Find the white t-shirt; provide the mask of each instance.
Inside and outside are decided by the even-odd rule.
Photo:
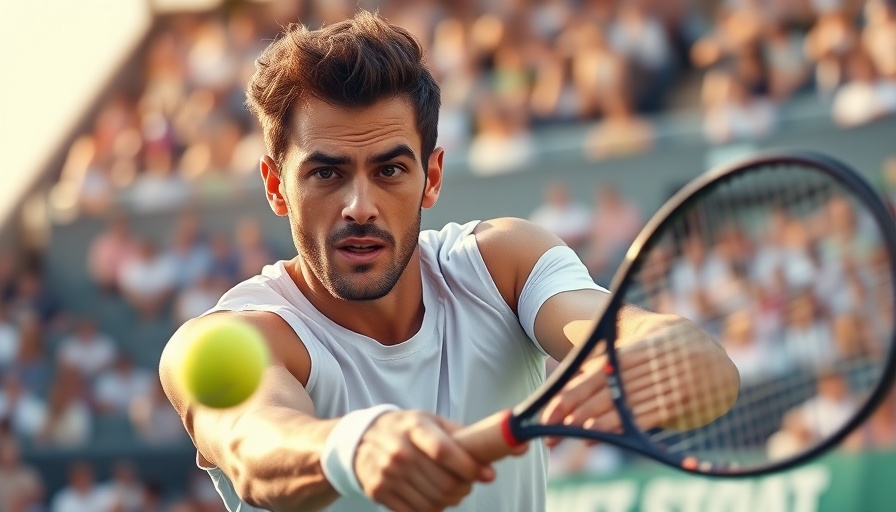
[[[132,400],[150,391],[153,378],[149,372],[140,368],[133,368],[126,376],[112,369],[102,373],[98,378],[94,387],[96,399],[100,402],[112,406],[117,412],[127,412]]]
[[[449,224],[440,231],[423,231],[419,240],[425,314],[419,333],[398,345],[386,346],[338,325],[318,311],[301,293],[281,262],[263,268],[262,274],[242,283],[226,293],[213,311],[261,310],[276,313],[294,329],[307,348],[311,358],[310,376],[306,387],[319,418],[331,418],[382,403],[391,403],[403,408],[429,411],[467,426],[495,412],[518,404],[535,390],[545,379],[545,352],[526,334],[517,316],[503,300],[484,263],[472,232],[478,222],[463,225]],[[545,507],[547,454],[541,442],[534,442],[525,455],[496,463],[497,479],[488,485],[478,485],[456,510],[502,512],[542,511]],[[228,478],[219,468],[206,468],[230,511],[249,512],[259,510],[241,502]],[[324,510],[360,512],[381,510],[379,506],[363,498],[342,498]],[[586,288],[597,289],[582,265],[579,273],[589,281],[554,279],[561,284],[550,289],[552,293]]]
[[[65,488],[57,493],[52,501],[50,512],[107,512],[112,509],[108,494],[102,492],[98,489],[94,488],[83,494],[76,491],[70,488]]]
[[[529,218],[530,221],[550,231],[565,240],[580,238],[587,236],[591,227],[592,216],[588,207],[576,202],[572,202],[564,207],[548,204],[542,206],[536,209]]]
[[[108,336],[97,334],[89,339],[83,339],[73,336],[65,339],[60,345],[58,355],[59,360],[75,368],[83,375],[90,378],[94,377],[99,372],[113,363],[117,352],[115,343]]]
[[[149,261],[144,261],[137,258],[130,259],[122,266],[119,278],[120,284],[127,292],[137,294],[141,296],[151,296],[173,288],[176,283],[177,269],[173,260],[162,256],[158,256]]]

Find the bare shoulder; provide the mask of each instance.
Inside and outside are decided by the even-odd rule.
[[[532,269],[543,254],[550,249],[565,244],[556,235],[533,223],[519,218],[506,217],[483,221],[475,227],[473,233],[484,262],[505,301],[515,311],[521,289]]]

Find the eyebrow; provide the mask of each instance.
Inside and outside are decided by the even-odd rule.
[[[372,155],[368,160],[368,163],[376,164],[379,163],[384,163],[395,159],[399,157],[406,157],[416,161],[416,155],[412,149],[406,144],[399,144],[399,145],[380,153]]]
[[[344,156],[337,156],[324,153],[320,151],[315,151],[306,158],[303,163],[314,163],[324,165],[330,165],[334,166],[347,164],[351,162],[351,158]]]
[[[368,158],[368,164],[378,164],[388,162],[400,157],[406,157],[416,161],[416,155],[412,149],[406,144],[402,143],[384,151],[373,155]],[[350,164],[353,160],[347,156],[339,156],[326,153],[319,151],[314,151],[301,163],[305,164],[310,163],[321,165],[337,166]]]

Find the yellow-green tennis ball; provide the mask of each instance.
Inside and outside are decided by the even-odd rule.
[[[256,391],[269,360],[268,348],[262,334],[253,326],[242,321],[230,318],[217,319],[210,317],[203,320],[194,335],[182,361],[181,376],[183,385],[193,400],[209,407],[218,408],[227,408],[235,406],[245,401]]]

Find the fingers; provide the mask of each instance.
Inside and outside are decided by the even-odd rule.
[[[431,461],[424,461],[430,463],[425,463],[418,466],[417,470],[412,472],[409,479],[412,485],[436,504],[451,506],[456,505],[467,495],[472,491],[473,481],[461,481],[450,473]]]
[[[432,511],[439,511],[446,508],[430,500],[413,485],[405,484],[400,484],[395,491],[382,499],[379,502],[393,512],[409,512]]]
[[[435,420],[434,428],[420,428],[410,431],[410,440],[425,456],[434,461],[438,461],[440,466],[444,468],[460,480],[468,482],[479,481],[487,482],[494,479],[494,470],[489,466],[483,466],[467,452],[459,446],[449,433],[439,427],[444,420]]]
[[[547,424],[561,424],[566,417],[583,403],[593,396],[606,386],[606,376],[603,371],[605,366],[602,361],[591,360],[585,362],[579,371],[564,387],[559,394],[548,403],[542,415],[543,421]]]
[[[494,479],[494,470],[490,467],[479,463],[457,444],[445,428],[455,429],[453,425],[443,424],[432,415],[415,411],[404,411],[384,414],[369,427],[357,449],[355,460],[355,470],[364,491],[372,500],[399,512],[441,510],[457,504],[469,494],[475,482]]]

